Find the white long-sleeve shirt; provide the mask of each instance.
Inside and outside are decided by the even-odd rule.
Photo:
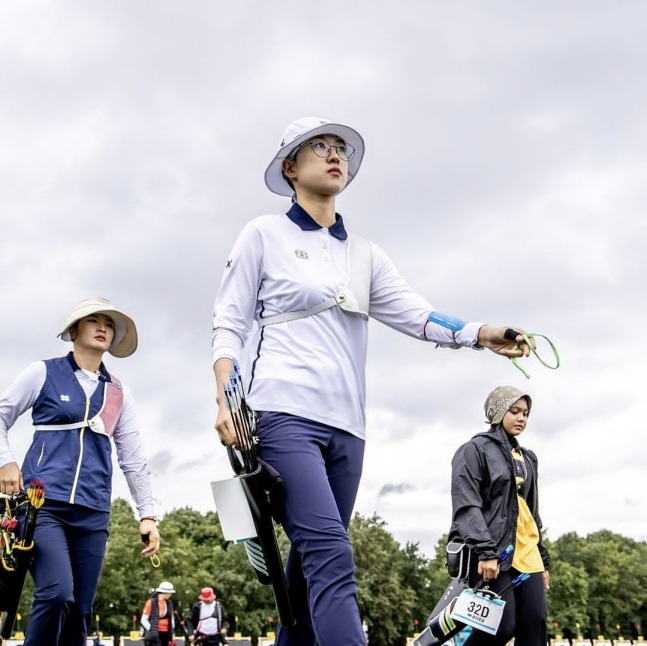
[[[251,383],[247,402],[256,411],[279,411],[307,418],[345,430],[360,438],[365,438],[365,371],[368,325],[362,316],[347,313],[336,307],[296,320],[255,328],[251,339],[252,323],[261,318],[310,308],[333,296],[348,284],[347,237],[341,216],[331,228],[322,228],[296,203],[288,213],[262,216],[248,223],[238,238],[228,259],[222,283],[215,301],[213,324],[213,363],[223,356],[239,360],[244,346],[250,340],[250,363],[246,375]],[[380,247],[370,242],[371,258],[369,316],[413,337],[451,347],[476,346],[480,323],[468,323],[457,332],[427,320],[434,309],[427,300],[412,290]]]

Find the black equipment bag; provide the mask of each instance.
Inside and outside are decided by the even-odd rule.
[[[10,637],[18,609],[27,571],[33,558],[34,550],[33,536],[38,512],[44,501],[42,482],[32,482],[26,491],[0,499],[0,612],[4,613],[0,625],[0,638],[5,639]]]
[[[471,560],[471,550],[467,544],[456,541],[450,541],[446,547],[446,565],[450,577],[454,579],[468,579]]]
[[[272,586],[280,625],[291,628],[296,622],[292,609],[283,564],[276,537],[273,521],[281,522],[284,516],[282,482],[277,471],[258,458],[258,469],[253,473],[239,476],[249,505],[257,536],[244,542],[250,562],[260,583]]]

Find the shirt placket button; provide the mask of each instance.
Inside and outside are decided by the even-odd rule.
[[[330,242],[330,236],[328,230],[321,228],[322,239],[322,243],[323,257],[324,262],[331,263]]]

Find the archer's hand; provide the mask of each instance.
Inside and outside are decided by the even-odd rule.
[[[497,354],[507,357],[514,357],[529,356],[531,351],[530,347],[524,340],[522,335],[527,334],[525,330],[517,327],[513,328],[518,334],[514,339],[507,338],[504,333],[510,328],[506,326],[496,327],[488,325],[484,325],[479,329],[478,338],[478,345],[488,349]]]
[[[214,372],[217,384],[217,394],[216,399],[218,406],[218,414],[216,422],[214,426],[218,433],[221,442],[226,445],[237,446],[236,436],[232,417],[226,403],[222,384],[229,383],[230,375],[234,365],[232,360],[228,358],[220,358],[214,365]]]
[[[15,462],[10,462],[1,467],[0,468],[0,493],[11,495],[19,493],[24,487],[23,479],[21,471],[17,463]]]
[[[498,576],[499,572],[499,563],[498,559],[491,559],[479,561],[478,566],[478,574],[482,576],[483,580],[486,581],[494,579]]]
[[[143,536],[148,536],[148,540],[145,547],[141,552],[142,555],[148,557],[152,556],[159,551],[160,547],[161,538],[155,521],[149,519],[145,519],[140,521],[140,534]]]
[[[214,426],[218,433],[221,442],[229,445],[237,447],[238,443],[236,437],[233,420],[231,413],[224,402],[219,407],[217,419]]]

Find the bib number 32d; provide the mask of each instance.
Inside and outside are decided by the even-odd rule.
[[[496,634],[501,620],[505,602],[498,598],[477,593],[469,589],[462,592],[458,597],[451,613],[452,618],[481,631],[494,635]]]

